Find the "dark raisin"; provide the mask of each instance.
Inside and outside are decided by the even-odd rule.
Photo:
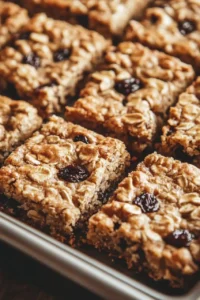
[[[118,230],[120,228],[121,224],[117,222],[115,223],[114,224],[114,230]]]
[[[59,170],[58,175],[59,178],[69,182],[76,183],[86,180],[90,175],[87,169],[83,166],[78,166],[70,165],[66,167]]]
[[[191,242],[195,237],[194,234],[191,233],[187,230],[182,229],[178,229],[176,230],[164,238],[165,242],[173,246],[178,248],[185,247],[189,246]]]
[[[175,158],[182,161],[183,162],[191,163],[193,162],[193,158],[189,156],[189,155],[184,152],[184,148],[181,146],[179,146],[175,151]]]
[[[155,15],[151,15],[150,20],[152,24],[156,24],[158,20],[158,17]]]
[[[53,57],[55,62],[58,62],[68,59],[71,53],[71,50],[66,48],[67,49],[60,49],[55,52]]]
[[[186,35],[191,33],[196,30],[196,25],[194,21],[188,20],[183,20],[185,21],[180,21],[178,25],[178,28],[180,32],[182,35]]]
[[[35,91],[39,91],[46,87],[52,87],[58,84],[55,83],[57,82],[49,82],[51,83],[47,83],[39,86],[35,89]]]
[[[119,245],[119,246],[123,251],[126,250],[126,249],[128,246],[127,242],[125,242],[127,241],[122,238],[120,238]]]
[[[122,102],[123,106],[126,106],[128,102],[127,99],[124,99]]]
[[[78,24],[82,25],[82,26],[87,28],[89,26],[89,22],[88,17],[87,15],[79,15],[78,14],[77,19]]]
[[[133,203],[141,208],[142,212],[145,213],[155,212],[159,210],[159,203],[155,196],[151,194],[147,193],[144,193],[137,197],[136,197]]]
[[[142,88],[143,86],[142,82],[139,79],[135,78],[131,77],[133,78],[130,78],[119,81],[115,84],[115,88],[118,92],[127,96],[128,95]]]
[[[35,54],[33,53],[28,54],[26,57],[25,55],[22,61],[23,64],[28,64],[36,68],[36,69],[40,67],[40,57],[39,57]]]
[[[21,33],[17,36],[18,41],[19,40],[28,40],[30,38],[31,32],[23,32]]]
[[[74,137],[73,141],[76,142],[80,142],[78,141],[85,143],[85,144],[89,144],[89,141],[87,137],[83,135],[78,135]]]
[[[173,134],[174,131],[173,128],[170,128],[167,133],[166,136],[171,136],[169,135]]]

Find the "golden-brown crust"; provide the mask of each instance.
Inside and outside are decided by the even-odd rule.
[[[5,195],[18,201],[27,212],[28,217],[38,221],[39,223],[49,225],[52,233],[61,232],[68,234],[72,233],[77,222],[85,215],[89,215],[92,210],[97,209],[101,202],[98,196],[99,191],[103,193],[121,178],[129,162],[129,155],[125,149],[125,145],[120,141],[110,138],[106,138],[74,124],[65,122],[62,118],[53,116],[48,123],[44,124],[39,132],[35,133],[26,143],[19,147],[6,159],[5,164],[0,170],[0,189]],[[70,165],[79,165],[85,167],[89,173],[89,177],[83,181],[75,183],[69,182],[62,179],[58,176],[58,171]],[[86,136],[88,140],[88,144],[78,141],[72,140],[78,135],[82,135]]]
[[[167,158],[155,153],[146,157],[144,161],[137,167],[136,171],[130,173],[128,177],[121,182],[109,203],[102,207],[98,213],[90,218],[89,223],[88,241],[98,248],[108,249],[111,253],[116,254],[127,261],[129,268],[146,269],[149,275],[156,280],[166,279],[174,286],[183,286],[184,282],[184,277],[191,276],[199,270],[200,262],[200,248],[199,244],[200,226],[200,170],[192,165],[182,163],[172,158]],[[187,230],[195,235],[189,246],[183,246],[178,248],[169,243],[165,238],[172,232],[181,229]],[[144,193],[147,193],[155,196],[159,204],[159,208],[156,212],[146,213],[142,212],[140,207],[134,204],[134,199]]]
[[[14,101],[6,97],[0,96],[0,164],[2,163],[6,156],[8,156],[20,143],[24,142],[27,138],[31,136],[34,131],[35,131],[41,126],[42,120],[39,116],[36,109],[31,105],[23,101]]]
[[[32,13],[44,11],[45,12],[52,17],[64,19],[69,22],[76,23],[80,23],[84,26],[88,26],[89,28],[97,31],[107,37],[112,37],[112,35],[121,35],[125,27],[130,19],[134,16],[138,17],[150,1],[148,0],[116,0],[112,1],[108,0],[81,0],[76,1],[66,0],[20,0],[21,4],[25,7]]]
[[[183,152],[192,157],[198,161],[200,157],[200,99],[199,101],[200,93],[200,77],[198,77],[196,81],[188,88],[186,92],[180,95],[178,102],[175,107],[171,107],[169,118],[166,126],[163,127],[163,132],[161,150],[164,154],[175,156],[177,150],[181,148]]]
[[[11,3],[6,3],[2,1],[0,1],[0,48],[6,44],[20,28],[28,22],[29,18],[28,16],[28,12],[24,9],[15,4]]]
[[[80,94],[81,98],[75,103],[73,107],[67,107],[66,112],[66,118],[70,120],[84,125],[96,130],[100,130],[123,140],[131,150],[139,153],[147,147],[151,147],[158,130],[161,126],[167,110],[175,101],[179,94],[187,87],[194,77],[193,69],[179,60],[157,51],[153,51],[139,44],[134,44],[130,42],[125,42],[116,47],[112,47],[107,53],[105,57],[105,66],[102,67],[102,71],[95,72],[90,76],[90,80]],[[138,78],[142,83],[142,88],[126,96],[118,92],[115,88],[115,84],[120,80],[129,78],[131,77]]]
[[[153,2],[153,7],[146,10],[145,15],[141,22],[131,20],[126,33],[126,39],[140,42],[152,48],[161,50],[171,55],[177,56],[184,61],[193,65],[198,71],[200,64],[200,44],[199,40],[200,28],[199,16],[200,12],[200,2],[197,0],[161,0]],[[184,35],[179,31],[179,23],[188,20],[195,23],[195,30],[188,34]]]
[[[45,117],[53,113],[61,111],[62,106],[66,104],[68,97],[75,94],[77,85],[84,76],[85,73],[91,71],[99,61],[108,43],[102,36],[95,32],[87,30],[79,26],[74,26],[62,21],[57,21],[49,18],[44,14],[39,14],[32,18],[28,25],[24,26],[22,31],[20,31],[18,35],[11,45],[4,48],[0,54],[0,73],[1,71],[0,86],[1,90],[6,89],[9,83],[13,85],[21,98],[30,100],[38,109],[41,115]],[[69,51],[69,55],[68,59],[54,59],[55,52],[65,49]]]

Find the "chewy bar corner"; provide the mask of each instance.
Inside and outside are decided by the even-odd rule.
[[[34,226],[39,226],[39,228],[49,228],[49,233],[57,239],[71,243],[73,241],[75,232],[79,228],[84,228],[84,223],[102,204],[123,177],[130,158],[125,146],[122,142],[112,138],[107,138],[74,124],[66,122],[60,117],[52,116],[48,122],[28,140],[14,151],[6,160],[3,167],[0,170],[0,191],[9,198],[16,200],[19,204],[24,218],[31,220]]]
[[[80,26],[75,26],[62,21],[54,20],[41,13],[33,17],[28,24],[21,29],[13,40],[0,53],[0,72],[1,76],[0,83],[0,92],[13,91],[12,97],[19,97],[30,101],[38,110],[41,116],[45,118],[54,113],[60,113],[62,108],[66,105],[67,99],[76,94],[78,85],[87,73],[91,71],[100,61],[108,43],[102,36],[95,32],[87,30]]]
[[[112,255],[117,256],[126,261],[129,269],[137,271],[144,271],[155,280],[164,280],[170,283],[171,286],[176,287],[183,288],[199,274],[200,264],[200,170],[194,166],[169,158],[154,153],[146,157],[144,161],[138,165],[137,169],[121,182],[118,187],[113,196],[106,205],[102,206],[99,212],[91,217],[89,221],[87,237],[88,242],[100,250],[106,250]]]
[[[6,97],[0,96],[0,166],[4,160],[18,145],[22,143],[31,136],[33,132],[37,130],[42,125],[42,120],[39,116],[36,109],[31,105],[26,102],[22,101],[14,101]]]
[[[92,1],[88,0],[71,1],[61,0],[20,0],[21,4],[25,7],[32,13],[42,12],[46,12],[48,16],[63,19],[69,22],[73,23],[77,23],[84,26],[97,31],[109,38],[113,36],[121,36],[130,18],[137,17],[142,14],[144,10],[147,6],[151,0],[117,0],[113,1],[107,0],[96,0]]]
[[[24,25],[28,23],[29,20],[28,13],[26,10],[13,3],[0,1],[0,49],[8,42],[12,39],[14,34]]]
[[[200,1],[186,0],[159,0],[153,2],[151,7],[146,10],[143,18],[140,22],[133,20],[131,20],[125,35],[125,39],[140,42],[152,48],[161,50],[173,56],[176,56],[185,62],[193,65],[197,72],[199,72],[200,62],[200,42],[199,38],[200,30],[200,23],[199,19],[200,11]]]
[[[200,77],[198,77],[196,81],[189,87],[186,92],[181,94],[177,103],[175,107],[171,107],[168,120],[167,125],[163,127],[163,134],[161,138],[162,141],[161,146],[161,152],[166,155],[170,155],[175,157],[178,159],[189,162],[193,162],[195,164],[200,167]]]
[[[107,135],[113,136],[124,141],[130,151],[137,154],[142,152],[146,149],[151,149],[155,139],[160,133],[159,131],[162,125],[169,107],[174,104],[179,94],[184,91],[194,78],[194,72],[192,67],[182,62],[178,59],[157,51],[151,50],[137,43],[127,42],[122,42],[116,47],[112,46],[105,56],[105,64],[100,71],[92,73],[88,82],[80,94],[80,98],[75,103],[73,107],[66,107],[66,119]]]

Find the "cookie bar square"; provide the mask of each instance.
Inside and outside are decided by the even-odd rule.
[[[124,141],[131,151],[137,153],[141,153],[144,149],[152,147],[152,144],[160,129],[168,109],[176,100],[178,96],[189,84],[194,77],[194,73],[192,67],[182,62],[178,59],[157,51],[150,50],[140,44],[129,42],[123,42],[116,47],[112,46],[105,56],[105,65],[99,71],[92,74],[89,81],[81,92],[79,100],[71,107],[66,107],[66,118],[71,121],[76,122],[100,132],[116,137]]]
[[[183,287],[184,283],[187,279],[195,277],[194,275],[199,271],[200,261],[200,170],[194,166],[169,158],[153,153],[145,158],[143,162],[138,165],[137,169],[121,182],[113,196],[106,205],[104,205],[98,213],[91,217],[89,221],[87,238],[89,242],[97,248],[107,250],[109,253],[126,260],[129,268],[133,270],[140,271],[145,270],[154,280],[168,280],[173,287]]]
[[[200,77],[198,77],[196,81],[188,88],[186,92],[181,94],[177,103],[176,106],[171,108],[167,125],[163,127],[163,132],[161,150],[163,154],[174,156],[180,159],[196,163],[200,162]]]
[[[171,55],[178,57],[185,62],[193,65],[198,72],[200,64],[200,23],[199,19],[200,9],[200,2],[192,0],[159,0],[153,2],[153,7],[146,10],[143,20],[139,22],[131,20],[126,33],[126,39],[140,42],[152,48],[161,50]]]
[[[28,100],[38,108],[40,114],[44,117],[46,117],[53,113],[57,113],[61,111],[62,106],[66,104],[68,98],[77,92],[76,88],[86,73],[92,70],[95,65],[99,62],[108,42],[102,36],[95,32],[85,29],[80,26],[74,26],[62,21],[57,21],[49,18],[44,14],[38,14],[30,20],[30,22],[20,31],[11,44],[7,45],[0,53],[0,71],[1,75],[0,82],[0,92],[13,91],[13,97],[18,95],[21,98]]]
[[[117,36],[122,34],[124,29],[132,17],[137,17],[142,14],[143,11],[147,5],[151,1],[147,0],[116,0],[112,1],[108,0],[96,0],[92,1],[88,0],[81,0],[76,1],[66,0],[20,0],[21,4],[25,7],[32,13],[40,12],[44,11],[50,16],[56,18],[60,18],[72,23],[77,23],[90,28],[91,29],[96,30],[101,33],[106,37],[110,37],[113,35]]]
[[[14,101],[6,97],[0,96],[0,164],[2,164],[3,160],[21,143],[25,141],[35,131],[41,126],[42,120],[39,116],[36,109],[31,105],[23,101]]]
[[[29,19],[28,14],[28,12],[24,9],[15,4],[10,2],[6,3],[2,1],[0,1],[0,48],[2,48],[13,36],[21,27],[27,23]]]
[[[48,226],[51,234],[56,237],[72,237],[75,229],[79,228],[88,217],[99,208],[106,199],[106,195],[111,191],[122,177],[129,162],[129,155],[122,142],[111,138],[106,138],[93,132],[74,124],[65,122],[61,117],[52,116],[49,121],[24,144],[16,149],[6,160],[4,165],[0,170],[0,191],[8,197],[18,201],[27,216],[42,227]]]

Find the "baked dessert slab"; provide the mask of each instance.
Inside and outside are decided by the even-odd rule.
[[[200,2],[192,0],[157,0],[153,2],[152,7],[147,9],[141,22],[131,20],[126,33],[126,39],[140,42],[152,48],[161,50],[171,55],[178,57],[185,62],[193,65],[198,72],[200,64],[200,42],[199,38],[200,32],[200,24],[199,20],[200,8]]]
[[[38,108],[40,114],[45,118],[54,113],[59,113],[62,107],[67,103],[67,99],[75,94],[77,86],[86,74],[99,62],[108,43],[102,36],[95,32],[85,29],[80,26],[74,26],[62,21],[57,21],[49,18],[44,14],[38,14],[30,20],[30,21],[4,49],[0,53],[0,71],[1,75],[0,82],[0,92],[12,91],[16,94],[21,98],[28,100]]]
[[[114,194],[107,204],[102,207],[99,212],[91,217],[89,221],[87,238],[89,243],[101,250],[106,250],[111,254],[120,258],[126,261],[130,269],[137,271],[144,271],[155,280],[168,280],[173,287],[183,287],[185,283],[199,271],[200,261],[200,170],[194,166],[169,158],[153,153],[145,158],[143,162],[138,165],[137,169],[121,182]]]
[[[0,1],[0,48],[2,48],[22,26],[26,24],[29,20],[28,13],[26,10],[13,3]]]
[[[116,0],[112,1],[108,0],[93,0],[95,1],[85,0],[72,1],[70,0],[20,0],[21,4],[25,7],[32,13],[40,12],[44,11],[51,17],[60,18],[72,23],[77,23],[90,28],[99,32],[107,37],[112,37],[112,35],[121,35],[129,20],[133,17],[137,17],[142,14],[143,11],[150,1],[148,0]]]
[[[41,126],[42,120],[39,116],[37,110],[31,105],[23,101],[14,101],[6,97],[0,96],[0,164],[2,164],[4,159],[21,143],[25,141],[35,131]]]
[[[160,52],[151,50],[139,44],[130,42],[122,42],[117,47],[112,46],[105,56],[105,65],[101,67],[101,70],[94,73],[90,76],[90,79],[80,94],[80,98],[75,103],[73,107],[66,107],[66,119],[75,122],[99,132],[108,134],[124,141],[130,150],[136,153],[141,153],[147,148],[152,148],[152,145],[162,125],[169,107],[174,104],[179,94],[185,90],[192,80],[194,76],[194,72],[191,66],[181,62],[180,60]]]
[[[122,142],[111,138],[106,138],[79,126],[66,122],[60,117],[52,116],[49,121],[24,144],[17,148],[6,160],[4,165],[0,170],[0,191],[8,197],[13,199],[21,204],[21,208],[31,220],[42,227],[48,227],[51,235],[61,240],[64,239],[71,242],[74,237],[74,233],[78,228],[83,226],[85,220],[102,205],[108,196],[109,192],[115,187],[124,174],[125,170],[129,163],[129,155]]]
[[[177,103],[176,106],[171,108],[167,125],[163,127],[162,145],[161,148],[162,153],[176,157],[185,160],[196,161],[200,161],[200,77],[198,77],[196,81],[188,88],[186,92],[181,94]]]

